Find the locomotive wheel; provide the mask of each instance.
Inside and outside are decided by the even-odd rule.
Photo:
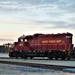
[[[33,59],[33,57],[30,57],[30,59]]]
[[[23,56],[20,57],[23,59]]]
[[[24,59],[27,59],[27,56],[25,56]]]
[[[18,56],[15,56],[16,59],[18,59]]]
[[[65,60],[65,56],[63,56],[62,55],[61,60]]]
[[[67,60],[70,60],[70,57],[68,57]]]
[[[51,60],[53,59],[53,55],[50,53],[48,53],[48,57],[50,61]]]
[[[8,56],[11,58],[14,56],[11,54]]]
[[[10,55],[9,57],[11,58],[14,57]]]
[[[21,51],[21,56],[20,56],[23,60],[24,56],[23,51],[22,53]]]
[[[61,60],[65,60],[65,57],[62,57]]]
[[[52,57],[48,57],[50,61],[51,60],[54,59]]]
[[[9,57],[12,58],[13,56],[14,58],[13,53],[9,53]]]
[[[58,60],[58,57],[55,57],[55,60]]]

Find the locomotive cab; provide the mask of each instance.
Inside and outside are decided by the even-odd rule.
[[[9,56],[12,57],[18,58],[19,57],[24,58],[25,54],[24,56],[24,52],[30,50],[30,46],[28,41],[27,40],[24,35],[20,37],[19,37],[17,42],[14,42],[13,46],[14,45],[11,52],[10,50],[9,52]]]

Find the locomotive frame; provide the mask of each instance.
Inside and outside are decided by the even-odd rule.
[[[57,60],[59,58],[61,58],[63,60],[67,59],[70,60],[70,56],[72,49],[73,51],[72,36],[74,36],[70,33],[59,33],[57,34],[41,34],[27,35],[28,36],[22,35],[24,36],[19,37],[17,42],[14,42],[14,47],[10,50],[9,51],[9,55],[10,57],[14,57],[18,58],[19,57],[27,59],[27,57],[30,57],[32,59],[34,57],[48,57],[50,60],[54,58]]]

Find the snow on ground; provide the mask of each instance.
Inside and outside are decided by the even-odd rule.
[[[75,73],[75,68],[67,68],[62,70],[64,71],[65,72]]]
[[[0,53],[0,57],[9,57],[8,53]]]
[[[9,75],[7,74],[12,75],[36,75],[34,74],[39,75],[75,75],[75,69],[73,68],[67,68],[63,69],[63,72],[51,70],[46,69],[42,69],[38,68],[40,69],[36,68],[28,67],[20,66],[10,65],[4,64],[0,64],[0,75]],[[8,54],[4,53],[0,53],[0,57],[9,57]],[[65,73],[65,72],[69,72],[70,73]],[[73,62],[72,60],[71,64]],[[51,62],[51,61],[50,60],[50,62]]]
[[[4,64],[0,64],[0,75],[75,75],[74,73],[70,73],[59,71],[51,70],[47,69],[35,68],[22,66],[12,65]]]

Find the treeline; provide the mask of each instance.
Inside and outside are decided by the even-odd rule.
[[[9,49],[9,47],[6,47],[2,45],[0,45],[0,53],[8,53]]]

